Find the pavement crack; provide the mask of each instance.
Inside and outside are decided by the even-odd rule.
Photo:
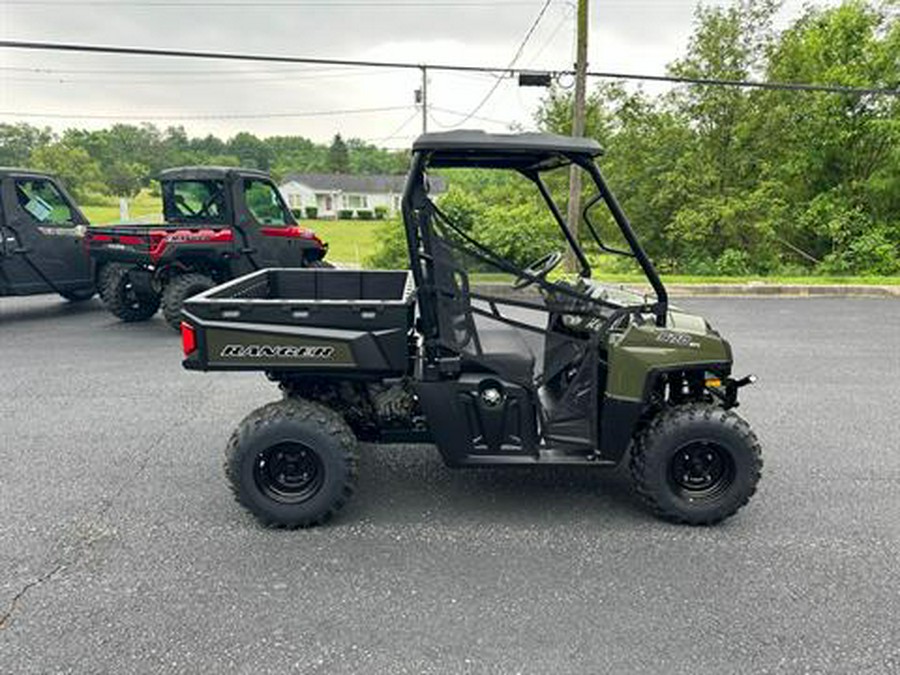
[[[52,579],[71,565],[78,563],[83,557],[86,551],[92,548],[103,536],[80,536],[81,541],[67,548],[61,557],[65,559],[70,558],[69,563],[59,562],[48,572],[24,584],[9,603],[4,613],[0,615],[0,631],[8,628],[12,623],[13,617],[26,594],[32,589]],[[113,508],[129,484],[139,479],[148,466],[156,448],[167,436],[164,431],[154,439],[147,450],[143,459],[131,476],[129,481],[124,481],[110,497],[103,500],[99,508],[84,521],[84,525],[90,525],[91,521],[99,520],[105,517]]]
[[[48,572],[25,584],[11,600],[6,610],[0,617],[0,630],[4,630],[11,625],[13,616],[25,596],[31,589],[41,585],[50,580],[66,568],[66,564],[58,564],[53,569]]]

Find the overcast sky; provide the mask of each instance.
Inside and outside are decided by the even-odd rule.
[[[368,70],[121,56],[111,57],[0,49],[0,122],[22,121],[59,128],[73,127],[101,128],[117,121],[183,125],[193,136],[211,132],[225,137],[246,129],[259,135],[296,134],[326,142],[337,132],[391,147],[406,147],[422,126],[412,98],[421,76],[415,71]],[[311,57],[506,66],[541,9],[544,0],[183,0],[0,0],[0,35],[4,39],[260,53]],[[695,0],[592,0],[589,58],[591,69],[659,74],[683,52],[692,28]],[[574,0],[553,0],[516,65],[549,70],[571,68],[574,51]],[[429,77],[430,130],[456,124],[483,99],[495,81],[491,75],[434,73]],[[467,127],[500,131],[513,122],[530,129],[541,90],[521,89],[511,80],[504,81]],[[800,14],[804,0],[786,0],[778,22],[783,25]],[[294,114],[390,108],[386,111],[300,116]],[[24,117],[22,113],[59,115],[55,117]],[[95,119],[77,116],[117,116],[123,119]],[[834,0],[821,0],[815,4],[835,4]]]

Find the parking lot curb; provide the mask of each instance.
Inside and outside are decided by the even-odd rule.
[[[708,296],[731,297],[873,297],[900,298],[900,286],[882,285],[842,285],[838,284],[818,285],[748,283],[744,284],[667,284],[666,287],[671,297],[699,297]],[[520,295],[507,284],[493,283],[472,284],[476,291],[501,297]],[[618,284],[622,287],[641,293],[650,294],[652,290],[649,285],[629,284]]]

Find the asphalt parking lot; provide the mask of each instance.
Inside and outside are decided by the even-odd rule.
[[[760,491],[741,514],[715,529],[694,529],[657,522],[640,508],[623,473],[531,470],[450,471],[430,447],[364,447],[359,492],[329,527],[295,532],[263,530],[233,502],[222,478],[221,452],[232,429],[244,415],[278,394],[260,374],[193,374],[180,369],[180,343],[159,318],[147,324],[119,324],[95,300],[79,307],[48,297],[0,300],[0,618],[0,672],[483,673],[890,673],[900,668],[900,301],[876,299],[689,299],[678,304],[702,312],[733,342],[737,373],[756,372],[761,382],[744,393],[741,410],[762,439],[766,463]]]

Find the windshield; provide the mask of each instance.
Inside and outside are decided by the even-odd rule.
[[[248,209],[257,223],[269,226],[282,226],[293,224],[292,219],[274,185],[267,181],[256,179],[249,179],[244,181],[244,198]]]

